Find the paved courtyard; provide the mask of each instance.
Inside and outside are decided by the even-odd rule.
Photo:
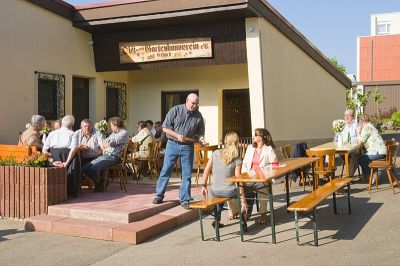
[[[385,180],[379,190],[369,194],[366,183],[356,182],[352,187],[352,215],[347,215],[346,200],[344,195],[338,196],[338,207],[339,215],[334,216],[330,199],[326,201],[318,208],[319,247],[310,246],[313,238],[311,223],[304,218],[301,222],[301,241],[306,243],[302,246],[296,246],[293,213],[286,214],[283,184],[279,183],[274,184],[277,231],[277,245],[271,244],[271,231],[269,225],[263,226],[249,222],[249,231],[245,237],[246,242],[242,243],[238,234],[238,221],[226,221],[226,212],[223,213],[224,222],[227,226],[221,229],[221,242],[214,242],[210,216],[205,222],[205,232],[207,241],[201,241],[198,221],[187,224],[137,246],[105,241],[87,239],[46,233],[25,231],[21,220],[7,219],[0,220],[0,265],[7,265],[172,265],[238,265],[243,263],[253,265],[269,264],[278,265],[377,265],[399,265],[400,259],[399,254],[400,250],[398,237],[400,232],[399,222],[400,214],[399,202],[400,192],[394,194]],[[291,200],[304,193],[297,183],[291,188]],[[179,183],[179,179],[174,179],[173,183]]]

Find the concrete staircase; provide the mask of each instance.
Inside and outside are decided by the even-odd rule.
[[[178,201],[179,187],[170,187],[167,192],[163,203],[159,205],[151,204],[154,197],[155,186],[151,184],[129,184],[127,193],[121,191],[118,184],[111,183],[106,193],[97,193],[87,192],[81,197],[68,201],[64,204],[49,206],[48,211],[48,215],[42,215],[31,217],[25,219],[25,228],[29,230],[54,233],[73,236],[113,241],[134,244],[138,244],[150,238],[158,235],[198,218],[198,214],[196,210],[185,210],[180,206]],[[200,198],[201,188],[192,188],[192,198]]]

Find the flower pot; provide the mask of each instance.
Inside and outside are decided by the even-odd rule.
[[[28,217],[47,213],[48,206],[62,202],[67,199],[67,181],[66,168],[46,167],[7,166],[0,166],[0,214],[5,217],[16,218],[22,219]]]

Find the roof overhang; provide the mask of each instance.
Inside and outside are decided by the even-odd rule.
[[[215,21],[223,21],[251,17],[262,17],[266,19],[288,38],[325,69],[330,74],[347,88],[351,88],[351,81],[345,74],[341,72],[304,36],[274,8],[266,0],[199,0],[195,1],[181,0],[119,0],[89,5],[75,7],[65,3],[61,0],[29,0],[31,2],[65,17],[72,21],[74,26],[91,33],[97,32],[114,31],[122,31],[137,28],[147,28],[171,25],[180,25],[190,23],[203,23]]]
[[[175,25],[189,23],[203,23],[213,21],[219,21],[249,17],[257,15],[248,8],[248,1],[242,0],[222,0],[218,1],[212,0],[193,1],[181,0],[132,0],[130,1],[116,1],[115,5],[103,4],[77,7],[77,11],[74,16],[73,21],[75,26],[89,32],[106,31],[112,28],[114,30],[124,30],[128,28],[158,27],[160,26]]]

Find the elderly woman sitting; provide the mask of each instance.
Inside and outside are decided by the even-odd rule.
[[[146,122],[140,120],[137,124],[138,134],[133,137],[132,138],[132,142],[137,143],[139,147],[138,151],[133,154],[134,159],[141,158],[148,158],[150,157],[150,153],[149,144],[154,142],[154,137],[150,131],[146,126]]]
[[[369,178],[370,172],[369,163],[374,160],[384,159],[386,155],[386,146],[383,140],[378,131],[369,121],[368,115],[364,114],[360,118],[360,124],[357,130],[358,142],[359,144],[363,144],[366,152],[360,157],[359,161],[362,171],[364,178]],[[375,182],[375,179],[372,181]]]
[[[46,121],[44,117],[40,115],[33,115],[31,119],[31,126],[24,131],[20,137],[18,144],[18,145],[23,146],[35,146],[40,149],[44,146],[40,137],[40,132],[45,125],[46,125]]]

